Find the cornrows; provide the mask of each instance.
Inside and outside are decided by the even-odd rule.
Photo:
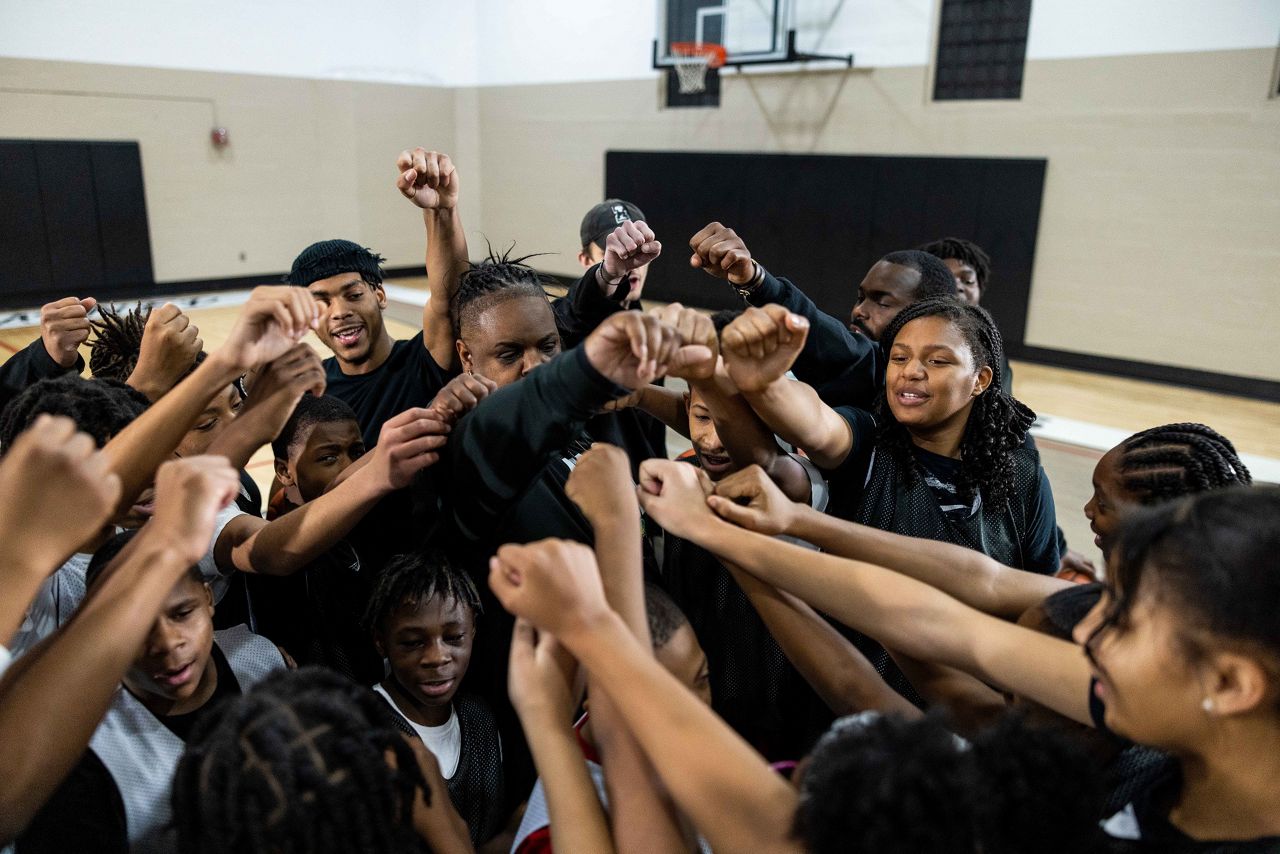
[[[461,274],[458,287],[451,300],[450,310],[455,338],[460,338],[464,320],[469,320],[477,313],[500,301],[517,296],[532,296],[546,299],[543,276],[524,262],[538,254],[527,255],[514,258],[510,257],[511,247],[498,256],[490,246],[488,257],[478,263],[470,263],[468,269]]]
[[[362,851],[413,852],[418,850],[411,820],[415,793],[430,795],[412,748],[389,718],[385,705],[372,693],[325,669],[308,668],[274,675],[199,723],[174,777],[173,800],[179,850],[207,854],[289,854]],[[387,760],[388,752],[394,757],[394,768]]]
[[[1251,474],[1228,439],[1205,425],[1197,423],[1177,423],[1147,429],[1124,441],[1119,465],[1126,489],[1143,496],[1143,503],[1152,504],[1190,494],[1241,484],[1252,484]]]

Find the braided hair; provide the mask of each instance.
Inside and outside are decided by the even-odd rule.
[[[142,413],[151,403],[144,395],[123,383],[104,379],[85,379],[73,373],[56,378],[43,380],[29,387],[9,403],[0,415],[0,454],[5,453],[18,435],[29,427],[40,414],[60,415],[72,418],[78,430],[91,435],[99,448]]]
[[[472,262],[460,277],[459,285],[451,299],[450,310],[455,338],[461,338],[463,326],[491,306],[515,297],[528,296],[547,300],[543,276],[524,262],[537,254],[510,258],[512,246],[498,256],[491,247],[488,256],[478,263]]]
[[[469,608],[477,618],[483,610],[478,590],[470,575],[443,552],[429,550],[424,552],[413,552],[394,557],[379,575],[370,594],[364,616],[364,624],[372,632],[378,632],[392,614],[402,606],[416,607],[435,598],[445,601],[452,600]]]
[[[1238,484],[1252,485],[1252,477],[1229,440],[1205,425],[1197,423],[1177,423],[1152,428],[1133,435],[1122,443],[1119,465],[1125,489],[1140,496],[1142,504],[1152,504],[1191,494]]]
[[[412,825],[413,800],[420,790],[429,803],[430,792],[412,748],[395,725],[385,704],[372,692],[327,669],[314,667],[276,673],[198,722],[175,773],[172,796],[179,850],[199,854],[318,854],[357,851],[416,852],[421,849]]]
[[[1035,413],[1007,393],[1003,386],[1000,368],[1004,360],[1002,338],[990,314],[983,308],[963,303],[953,297],[937,297],[916,302],[902,310],[888,326],[880,340],[886,354],[891,351],[895,339],[908,322],[925,317],[941,317],[952,323],[961,333],[970,349],[975,368],[989,367],[992,372],[991,384],[974,400],[961,443],[961,461],[956,482],[958,493],[968,502],[981,490],[985,501],[1001,506],[1012,496],[1014,489],[1014,452],[1023,445],[1029,428],[1035,419]],[[912,450],[912,438],[887,405],[887,393],[877,399],[873,412],[879,428],[877,447],[892,455],[905,474],[909,487],[920,474]]]

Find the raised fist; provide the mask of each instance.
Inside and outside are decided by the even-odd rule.
[[[746,285],[756,276],[755,265],[743,240],[731,229],[718,222],[712,222],[694,235],[689,244],[693,252],[690,261],[691,266],[701,269],[713,276],[724,279],[735,285]]]
[[[137,362],[127,381],[129,385],[142,392],[153,401],[158,399],[173,387],[192,366],[203,346],[198,329],[178,307],[169,302],[150,311],[144,329]]]
[[[208,550],[213,538],[213,528],[217,514],[238,496],[240,484],[239,475],[225,457],[208,455],[172,460],[161,465],[156,474],[155,514],[143,529],[167,537],[188,566],[198,563]]]
[[[752,465],[721,480],[714,485],[714,493],[706,498],[709,507],[720,517],[741,527],[767,535],[788,534],[799,506],[788,498],[759,465]]]
[[[762,392],[772,383],[783,378],[803,348],[807,337],[809,325],[807,318],[790,312],[780,305],[768,305],[763,308],[749,307],[722,331],[721,349],[729,376],[737,388],[745,394]]]
[[[661,254],[661,243],[657,241],[654,233],[644,221],[628,221],[621,222],[606,238],[605,251],[600,274],[609,284],[616,284],[632,272],[654,261]]]
[[[711,356],[706,344],[685,341],[678,330],[653,316],[630,311],[620,311],[611,315],[590,334],[583,345],[588,360],[595,369],[615,383],[629,389],[635,389],[665,375],[672,369],[680,370],[689,365],[703,362]]]
[[[67,297],[41,306],[41,336],[46,352],[62,368],[71,368],[77,363],[79,346],[88,339],[91,327],[87,315],[98,305],[94,298]]]
[[[447,441],[450,425],[435,408],[413,408],[403,412],[386,421],[380,430],[378,444],[374,450],[370,466],[376,472],[381,486],[390,490],[401,489],[410,485],[417,473],[438,461],[439,451]]]
[[[448,382],[432,400],[428,408],[435,411],[447,421],[453,423],[476,406],[483,399],[497,389],[497,384],[491,380],[478,374],[462,373]]]
[[[526,545],[504,544],[490,561],[489,585],[507,611],[530,622],[539,629],[564,639],[609,611],[594,552],[584,544],[558,539],[547,539]]]
[[[114,514],[121,490],[120,479],[111,472],[107,460],[87,434],[78,432],[71,418],[41,414],[13,442],[0,463],[0,494],[13,498],[0,516],[0,542],[14,554],[52,571],[99,532]]]
[[[692,464],[671,460],[651,459],[641,463],[638,495],[642,509],[669,533],[692,541],[693,535],[714,519],[706,500],[713,488],[707,473]]]
[[[624,450],[609,444],[597,443],[578,458],[565,485],[565,493],[594,527],[609,521],[630,518],[639,526],[639,512],[634,490],[629,459]]]
[[[289,285],[257,286],[243,307],[223,347],[216,353],[241,372],[247,371],[278,358],[294,347],[308,331],[318,326],[320,313],[315,300],[305,288]]]
[[[396,185],[400,192],[416,206],[425,210],[449,210],[456,207],[459,191],[458,175],[450,157],[446,154],[418,147],[411,150],[402,151],[397,159],[398,176]]]
[[[703,345],[707,350],[707,357],[670,367],[668,371],[669,375],[691,380],[708,379],[715,374],[719,345],[715,327],[709,316],[692,308],[687,308],[679,303],[673,303],[652,309],[648,313],[664,323],[676,329],[682,340],[687,344]]]

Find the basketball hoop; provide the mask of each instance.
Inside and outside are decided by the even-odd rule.
[[[698,94],[706,91],[706,76],[709,68],[722,68],[727,60],[727,54],[723,45],[695,42],[672,42],[670,46],[674,68],[678,78],[678,86],[680,94]]]

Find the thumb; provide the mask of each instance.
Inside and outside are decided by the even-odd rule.
[[[96,299],[91,297],[87,297],[79,300],[80,304],[87,312],[91,312],[98,304]]]
[[[671,365],[678,368],[702,363],[712,358],[713,354],[710,348],[704,345],[687,345],[680,348],[673,357]]]
[[[788,313],[785,319],[785,325],[791,331],[797,333],[803,333],[807,334],[809,327],[809,323],[808,319],[801,315],[794,313]]]
[[[748,506],[743,506],[721,496],[712,495],[707,498],[708,505],[715,514],[725,520],[740,527],[752,530],[756,528],[758,512]]]

